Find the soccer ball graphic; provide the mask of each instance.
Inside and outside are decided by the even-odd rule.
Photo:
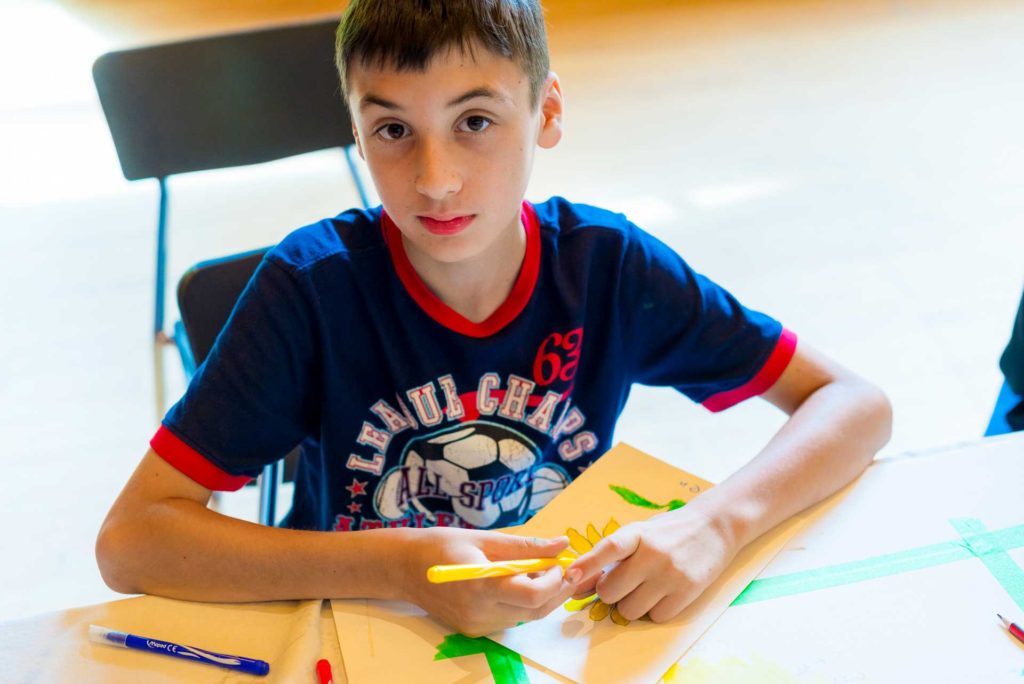
[[[539,509],[567,486],[569,479],[566,473],[556,465],[539,463],[537,447],[525,436],[507,427],[484,421],[476,421],[412,440],[406,447],[402,464],[386,475],[375,492],[374,502],[378,513],[385,519],[401,518],[411,511],[429,510],[436,511],[448,510],[476,528],[501,527],[520,523]]]

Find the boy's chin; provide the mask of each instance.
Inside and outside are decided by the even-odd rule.
[[[482,250],[481,246],[452,238],[443,238],[439,240],[432,240],[428,245],[416,245],[417,249],[424,255],[437,263],[447,265],[453,265],[469,261],[478,255]]]

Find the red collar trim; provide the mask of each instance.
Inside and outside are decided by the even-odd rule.
[[[442,325],[460,334],[478,338],[488,337],[498,332],[518,316],[531,298],[539,273],[541,245],[537,215],[531,204],[524,200],[522,204],[521,219],[526,231],[526,248],[523,262],[516,280],[506,300],[484,321],[476,323],[466,318],[443,302],[427,287],[413,267],[407,256],[399,229],[385,211],[380,212],[382,232],[398,276],[408,293],[429,316]]]

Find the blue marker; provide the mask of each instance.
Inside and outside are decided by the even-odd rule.
[[[89,638],[93,642],[156,653],[213,665],[250,674],[263,676],[268,674],[270,667],[265,661],[207,651],[202,649],[134,635],[91,624],[89,630]]]

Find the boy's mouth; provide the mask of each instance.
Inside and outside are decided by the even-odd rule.
[[[463,215],[446,217],[442,216],[437,217],[421,215],[417,217],[423,226],[431,233],[437,235],[452,235],[459,232],[469,225],[474,219],[476,215]]]

